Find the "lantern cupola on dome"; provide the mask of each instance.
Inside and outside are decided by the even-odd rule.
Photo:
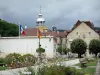
[[[45,22],[45,20],[42,16],[41,11],[41,6],[40,8],[40,12],[37,19],[36,24],[37,22],[37,26],[43,26]]]

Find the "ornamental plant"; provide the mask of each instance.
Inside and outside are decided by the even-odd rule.
[[[20,54],[16,53],[12,53],[8,54],[5,58],[6,62],[7,63],[9,67],[14,67],[12,68],[16,67],[17,67],[17,66],[22,60],[22,56]],[[20,68],[20,65],[19,66]]]
[[[35,51],[38,53],[44,53],[45,51],[46,50],[42,48],[39,48]]]
[[[23,65],[24,66],[31,66],[35,64],[36,58],[37,57],[35,57],[31,54],[26,54],[22,56],[23,63],[22,61]]]
[[[86,74],[78,71],[77,70],[77,69],[69,67],[60,66],[55,65],[49,66],[51,67],[46,66],[38,67],[36,71],[35,68],[29,67],[24,71],[26,72],[31,72],[31,75],[82,75]],[[20,70],[19,75],[25,75],[27,74],[23,74]]]
[[[41,48],[36,49],[37,54],[38,52],[38,57],[39,59],[38,64],[42,63],[43,60],[42,53],[46,52],[45,51],[45,49],[40,47]]]

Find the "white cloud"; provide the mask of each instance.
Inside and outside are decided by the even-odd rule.
[[[0,0],[0,14],[1,12],[0,17],[3,17],[5,20],[16,23],[20,21],[24,25],[28,25],[30,27],[35,27],[36,23],[35,25],[36,22],[35,22],[39,12],[39,8],[41,4],[42,8],[42,12],[43,16],[46,20],[46,25],[50,27],[49,28],[54,24],[55,24],[59,27],[58,28],[64,27],[63,28],[67,29],[72,27],[74,23],[78,20],[90,20],[94,22],[95,26],[99,26],[100,22],[100,15],[99,17],[100,9],[100,0]]]

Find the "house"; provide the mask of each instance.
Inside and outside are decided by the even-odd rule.
[[[100,28],[98,27],[94,27],[94,24],[89,21],[82,21],[78,20],[70,32],[68,32],[67,39],[67,47],[70,48],[70,43],[75,39],[80,38],[84,40],[87,44],[88,46],[89,44],[89,42],[93,39],[99,39],[100,37]]]

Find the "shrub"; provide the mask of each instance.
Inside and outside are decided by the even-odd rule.
[[[8,54],[5,58],[6,62],[7,63],[9,67],[16,67],[22,60],[22,56],[20,54],[16,53],[12,53]],[[19,66],[20,68],[20,65]]]
[[[0,63],[4,63],[4,58],[0,58]]]
[[[7,67],[16,68],[22,67],[31,66],[35,64],[35,62],[36,58],[31,54],[26,54],[22,56],[20,54],[16,53],[12,53],[8,54],[4,59],[5,59],[5,63],[9,66]]]
[[[3,66],[7,64],[8,63],[6,63],[4,58],[0,58],[0,66]]]
[[[26,54],[21,57],[23,57],[23,61],[26,62],[31,62],[35,63],[36,58],[31,54]]]
[[[36,58],[31,54],[26,54],[22,56],[23,64],[23,66],[27,66],[34,65],[36,60]]]
[[[39,48],[35,51],[39,53],[44,53],[45,51],[45,49],[41,48]]]

